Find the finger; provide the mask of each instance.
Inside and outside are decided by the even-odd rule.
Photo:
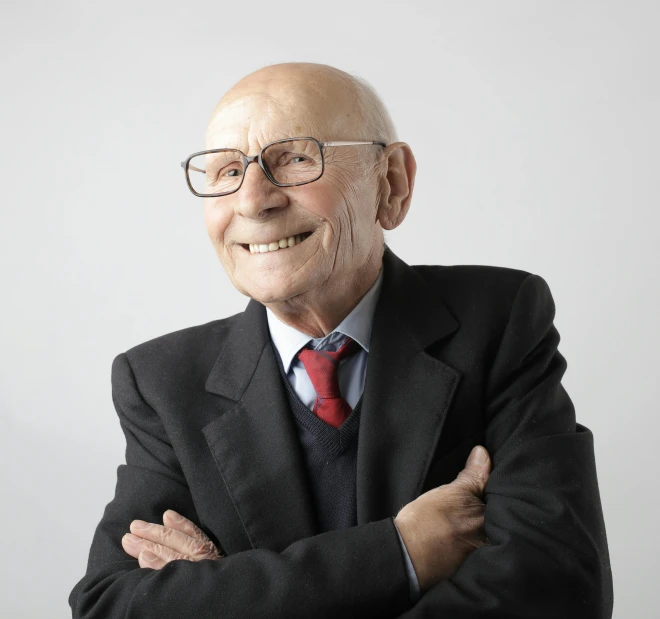
[[[476,445],[472,449],[466,462],[465,468],[486,469],[490,463],[490,455],[484,446],[480,445]]]
[[[186,534],[175,529],[154,523],[149,523],[139,520],[133,520],[130,525],[130,529],[131,533],[144,539],[164,546],[176,552],[183,554],[191,554],[191,549],[198,547],[200,542]]]
[[[195,523],[174,511],[170,509],[165,512],[163,516],[163,522],[165,525],[175,529],[193,538],[199,539],[206,542],[208,538],[206,535]]]
[[[167,510],[163,516],[163,520],[164,524],[181,532],[198,541],[192,545],[185,551],[189,554],[196,556],[203,556],[208,555],[214,557],[224,557],[224,554],[220,552],[210,538],[192,521],[186,518],[174,510]]]
[[[146,550],[158,556],[167,562],[176,558],[183,558],[183,556],[166,547],[144,539],[129,533],[122,538],[122,543],[124,550],[134,558],[139,559],[141,553]]]
[[[138,558],[140,567],[145,568],[160,569],[165,566],[167,562],[155,554],[150,551],[145,549],[140,553]]]
[[[176,560],[182,560],[193,561],[194,559],[189,555],[178,552],[164,545],[142,539],[138,547],[137,545],[133,551],[135,556],[139,558],[142,553],[146,551],[155,555],[166,563]]]
[[[123,536],[121,541],[123,549],[131,556],[137,559],[139,557],[139,553],[142,551],[143,547],[142,543],[144,540],[138,536],[128,533]]]
[[[483,446],[477,445],[472,450],[466,462],[465,468],[459,472],[453,484],[463,485],[470,489],[475,494],[481,495],[485,489],[492,467],[492,462],[487,450]]]

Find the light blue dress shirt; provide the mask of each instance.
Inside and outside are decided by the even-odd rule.
[[[335,351],[350,337],[361,345],[361,350],[345,359],[338,368],[338,378],[340,393],[353,409],[363,393],[374,312],[382,285],[383,270],[382,268],[375,282],[352,311],[331,333],[321,338],[313,338],[280,321],[271,310],[267,308],[267,318],[272,342],[280,355],[287,378],[301,401],[312,411],[317,395],[303,364],[296,356],[299,351],[310,342],[314,350],[324,349]],[[402,538],[395,525],[404,554],[409,581],[411,602],[416,602],[420,597],[419,583],[409,555]]]

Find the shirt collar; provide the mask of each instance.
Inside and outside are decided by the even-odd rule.
[[[368,353],[374,313],[382,285],[383,271],[382,267],[374,283],[356,306],[332,332],[321,338],[313,338],[282,322],[271,310],[267,308],[267,318],[271,339],[281,358],[285,373],[289,372],[290,367],[297,353],[307,344],[311,341],[313,349],[322,349],[343,339],[347,336],[358,342]]]

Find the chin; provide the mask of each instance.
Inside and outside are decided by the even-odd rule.
[[[251,278],[247,281],[238,281],[236,287],[245,295],[252,299],[264,304],[284,300],[290,296],[289,292],[285,286],[279,285],[274,281],[264,276],[264,282],[260,281],[262,277]]]
[[[310,287],[301,282],[297,282],[294,284],[277,283],[271,279],[262,286],[257,282],[251,281],[249,285],[244,287],[244,294],[257,301],[263,304],[269,304],[281,302],[289,300],[305,292]]]

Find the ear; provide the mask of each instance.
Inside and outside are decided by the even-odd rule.
[[[387,146],[384,153],[387,169],[380,182],[381,197],[376,217],[384,230],[391,230],[399,226],[407,214],[411,201],[416,171],[416,162],[410,146],[403,142],[396,142]]]

